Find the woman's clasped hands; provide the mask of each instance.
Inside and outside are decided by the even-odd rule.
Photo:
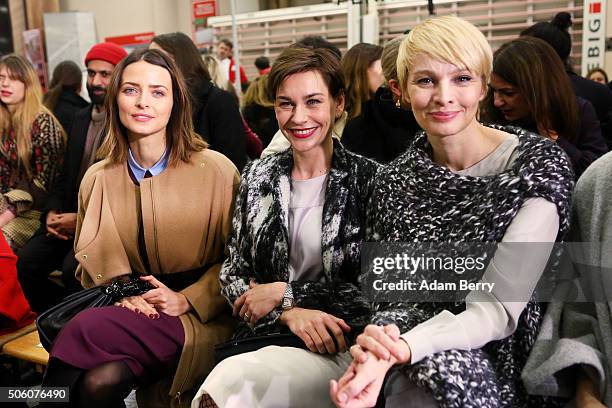
[[[411,362],[411,352],[409,346],[400,336],[400,329],[395,325],[380,326],[374,325],[368,325],[362,334],[357,337],[356,343],[350,349],[353,360],[344,375],[338,380],[330,380],[330,395],[336,406],[344,408],[371,407],[375,405],[387,372],[393,365]]]

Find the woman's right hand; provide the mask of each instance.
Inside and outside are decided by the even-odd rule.
[[[159,319],[159,313],[152,304],[150,304],[140,296],[129,296],[131,297],[126,297],[115,303],[114,305],[119,307],[123,307],[136,313],[145,315],[152,319]]]
[[[306,309],[296,307],[283,312],[280,318],[280,322],[285,325],[296,335],[302,339],[310,351],[322,354],[333,354],[337,352],[343,352],[347,350],[347,346],[344,334],[350,332],[350,326],[343,320],[332,315],[318,310]]]
[[[374,407],[381,391],[386,374],[393,365],[393,361],[381,360],[372,354],[366,359],[365,363],[360,363],[352,362],[343,376],[339,380],[330,380],[330,396],[334,404],[339,408],[359,408]]]
[[[251,281],[248,290],[235,301],[233,307],[233,315],[236,316],[250,324],[256,324],[257,321],[268,314],[281,304],[283,295],[287,286],[287,282],[278,282],[263,284],[258,284],[254,281]]]

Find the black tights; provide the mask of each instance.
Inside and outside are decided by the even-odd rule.
[[[51,359],[42,383],[42,387],[69,387],[70,407],[104,408],[125,407],[124,401],[136,384],[136,378],[126,364],[122,361],[108,362],[90,370],[83,370],[56,359]],[[38,406],[42,408],[67,407],[67,404],[51,403],[42,403]]]

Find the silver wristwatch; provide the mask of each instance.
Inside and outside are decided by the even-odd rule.
[[[294,307],[294,298],[292,288],[290,284],[291,283],[287,283],[285,291],[281,302],[281,306],[283,310],[288,310]]]

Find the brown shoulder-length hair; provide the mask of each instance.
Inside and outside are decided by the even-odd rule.
[[[202,60],[199,52],[196,46],[190,37],[181,32],[168,33],[157,35],[152,39],[152,43],[156,44],[172,56],[178,67],[181,71],[186,81],[190,87],[197,86],[199,83],[211,81],[211,76],[206,66]]]
[[[531,118],[526,118],[536,124],[555,131],[566,140],[573,141],[577,136],[579,129],[579,112],[576,96],[561,59],[552,47],[544,41],[538,38],[525,36],[514,40],[501,46],[494,54],[493,68],[492,72],[516,88],[524,98],[531,113]],[[494,99],[493,90],[489,88],[488,94],[482,105],[483,117],[486,121],[496,123],[507,123],[501,111],[494,106]]]
[[[112,165],[127,161],[128,153],[128,147],[127,130],[120,120],[117,98],[122,82],[123,73],[128,66],[139,61],[144,61],[150,64],[164,68],[169,72],[172,82],[173,104],[169,120],[166,129],[166,145],[169,150],[169,165],[176,165],[180,161],[188,162],[191,153],[207,149],[207,143],[196,134],[193,129],[191,105],[183,76],[172,59],[162,51],[153,49],[135,50],[121,61],[115,68],[108,87],[105,103],[107,115],[108,132],[102,145],[98,151],[98,158],[107,158]]]
[[[370,89],[367,70],[373,63],[381,58],[383,50],[382,46],[366,43],[359,43],[350,48],[346,53],[342,59],[341,65],[347,88],[346,97],[346,109],[350,119],[360,115],[363,101],[364,103],[373,96]]]
[[[282,83],[288,76],[299,73],[311,71],[318,71],[321,75],[328,89],[331,96],[335,99],[344,94],[345,89],[344,82],[339,59],[332,51],[322,48],[315,49],[302,47],[298,45],[292,45],[281,52],[268,75],[267,89],[269,100],[273,102],[276,101],[276,94]]]

